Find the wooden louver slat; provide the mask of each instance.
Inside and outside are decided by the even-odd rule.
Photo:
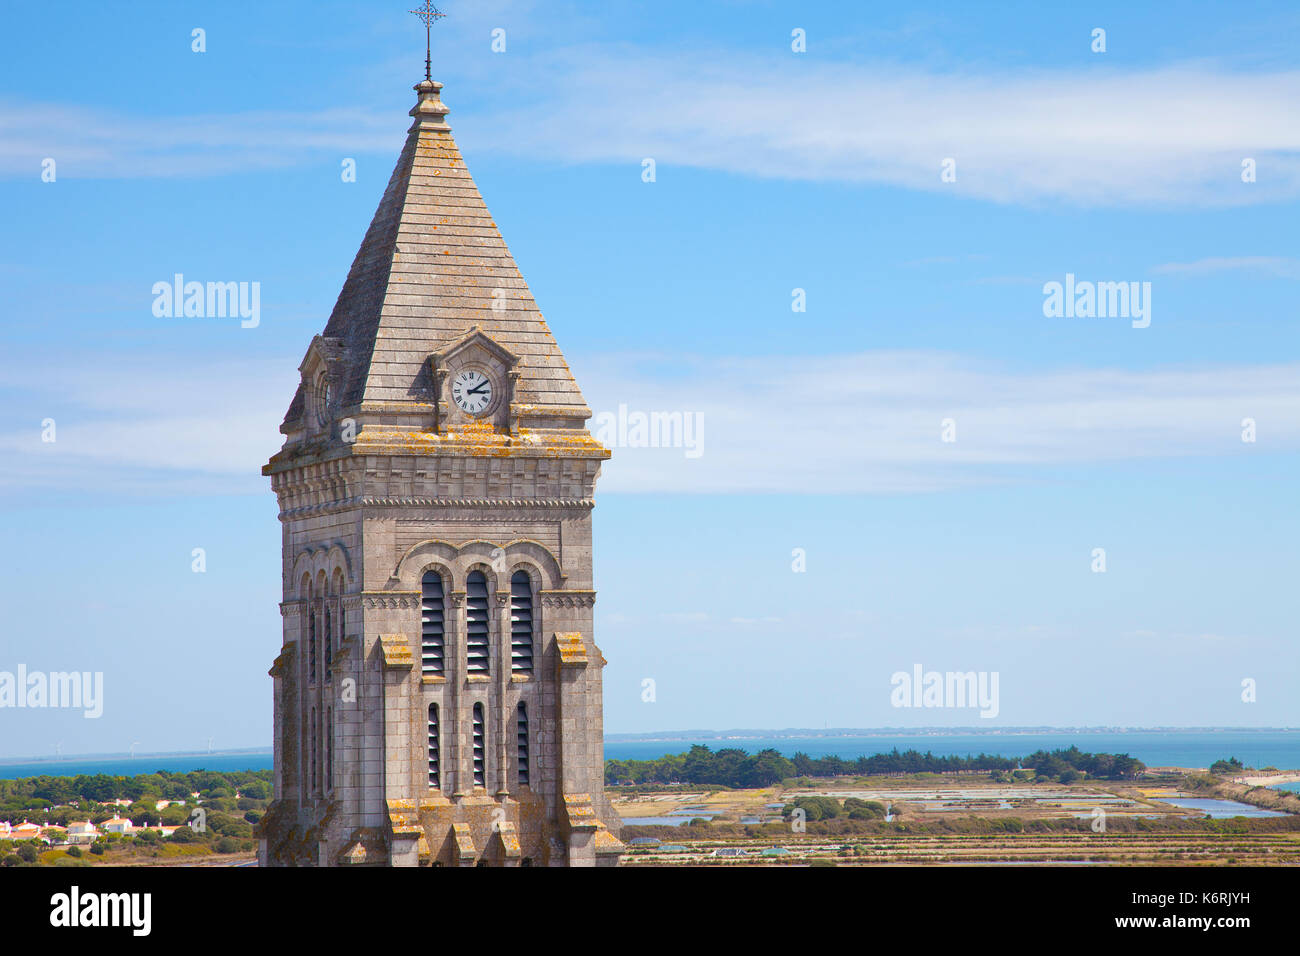
[[[526,571],[516,571],[511,580],[511,672],[524,673],[531,673],[533,669],[533,600],[531,579]]]

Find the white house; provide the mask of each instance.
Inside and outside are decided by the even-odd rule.
[[[41,838],[42,834],[42,826],[25,821],[21,824],[10,829],[9,838],[15,840],[28,840]]]
[[[94,824],[87,821],[73,822],[68,826],[68,843],[73,844],[91,844],[99,837],[98,829]]]

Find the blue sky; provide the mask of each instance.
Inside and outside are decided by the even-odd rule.
[[[434,68],[459,146],[593,409],[681,410],[703,416],[703,452],[618,448],[602,474],[596,512],[597,640],[606,654],[606,730],[813,726],[1032,725],[1297,725],[1297,453],[1300,448],[1300,117],[1294,4],[1089,4],[1086,12],[1036,4],[671,3],[447,3],[435,33]],[[424,51],[411,3],[264,4],[144,4],[63,12],[25,5],[8,11],[0,67],[0,296],[6,320],[0,326],[0,499],[6,603],[0,669],[103,670],[105,716],[0,709],[0,755],[269,744],[270,665],[279,643],[279,522],[260,464],[272,453],[306,343],[322,329],[405,136]],[[150,287],[178,272],[195,279],[260,282],[261,321],[155,318]],[[892,708],[890,675],[918,664],[929,670],[998,672],[1001,712]],[[1151,283],[1151,326],[1135,330],[1127,318],[1044,318],[1044,282],[1082,280]],[[207,573],[191,573],[192,548],[207,550]],[[206,30],[206,53],[191,52],[193,28]],[[942,419],[955,421],[957,441],[940,442]],[[45,418],[56,420],[57,442],[40,441]],[[1256,182],[1241,181],[1242,159],[1255,159]],[[793,289],[805,289],[807,311],[791,312]],[[1106,573],[1090,570],[1096,547],[1106,549]],[[806,53],[791,51],[793,29],[806,31]],[[1242,680],[1256,680],[1256,702],[1242,702]],[[1240,440],[1244,418],[1256,421],[1257,441]],[[1091,51],[1096,27],[1106,29],[1106,53]]]

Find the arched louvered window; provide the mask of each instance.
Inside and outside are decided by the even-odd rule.
[[[521,787],[529,784],[529,729],[526,705],[522,701],[517,707],[518,775],[518,782]]]
[[[518,570],[511,577],[511,670],[516,673],[531,673],[533,668],[533,598],[531,578],[526,571]]]
[[[472,742],[473,782],[476,787],[485,787],[485,746],[486,740],[483,705],[477,702],[472,709]]]
[[[319,752],[318,748],[319,736],[316,708],[312,708],[310,712],[310,755],[311,765],[310,784],[313,790],[319,790]]]
[[[440,746],[438,712],[438,704],[430,704],[428,710],[428,779],[430,789],[437,790],[441,788],[440,781]]]
[[[481,571],[473,571],[468,575],[467,582],[466,612],[467,628],[466,640],[467,654],[467,671],[470,676],[479,675],[487,676],[490,672],[489,618],[488,593],[486,579]]]
[[[422,578],[422,599],[421,606],[422,636],[422,674],[427,675],[441,675],[444,670],[444,595],[442,576],[435,571],[428,571]]]

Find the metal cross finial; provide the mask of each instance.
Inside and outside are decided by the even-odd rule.
[[[430,32],[431,24],[437,19],[443,18],[447,15],[440,12],[429,0],[425,0],[424,8],[408,11],[418,16],[424,21],[426,28],[426,80],[431,80],[431,39]]]

